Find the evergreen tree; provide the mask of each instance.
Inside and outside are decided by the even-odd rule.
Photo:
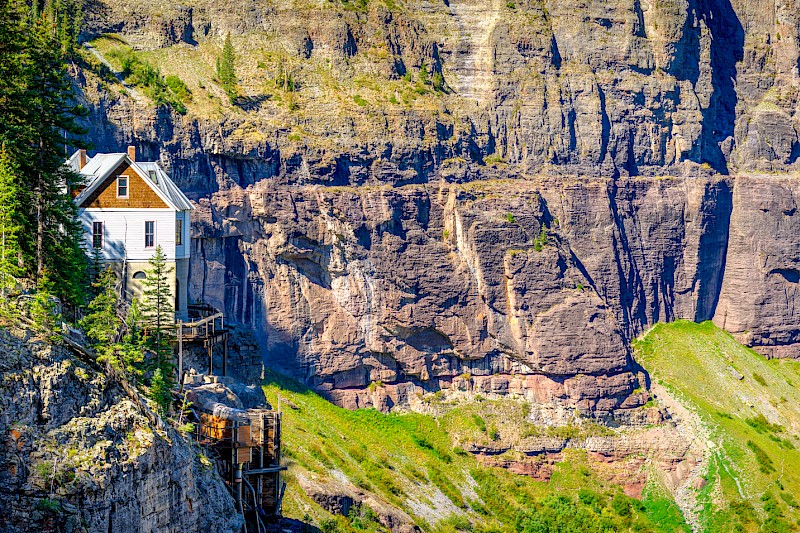
[[[60,334],[58,328],[61,322],[61,317],[60,310],[54,296],[54,284],[51,280],[48,272],[45,270],[38,280],[37,285],[37,289],[29,309],[31,319],[34,325],[34,329],[43,334],[45,337],[54,342],[60,338]]]
[[[173,298],[168,277],[172,270],[166,263],[166,256],[159,244],[149,261],[150,269],[146,270],[146,277],[143,283],[142,314],[146,325],[151,334],[151,347],[157,355],[157,365],[165,370],[171,363],[172,349],[170,343],[169,333],[174,322]],[[164,372],[165,376],[171,376],[171,373]]]
[[[2,228],[0,228],[0,264],[0,282],[7,290],[10,271],[19,268],[17,275],[33,277],[39,282],[47,270],[55,297],[74,306],[82,301],[82,290],[85,285],[86,258],[81,247],[83,235],[69,191],[80,179],[63,165],[68,146],[77,146],[83,131],[75,122],[87,111],[75,104],[67,71],[66,56],[77,44],[77,32],[80,26],[80,0],[33,0],[27,5],[21,0],[5,0],[0,3],[0,145],[4,152],[0,168],[0,210],[6,215],[0,224],[5,226],[5,249],[16,253],[16,266],[11,253],[2,254]]]
[[[94,285],[97,294],[88,306],[88,313],[80,323],[98,355],[98,360],[102,363],[107,363],[115,370],[133,378],[139,375],[141,364],[144,358],[143,346],[138,324],[141,318],[137,299],[133,301],[125,321],[121,319],[118,312],[120,299],[116,289],[118,276],[109,268],[102,272],[98,280]],[[124,326],[127,331],[120,340],[120,332]]]
[[[61,223],[73,213],[64,214],[63,210],[73,204],[67,190],[76,184],[78,177],[63,167],[65,143],[76,144],[76,137],[85,131],[77,125],[75,119],[85,114],[85,110],[73,102],[64,59],[54,35],[54,25],[44,17],[39,17],[28,32],[26,73],[28,85],[25,97],[30,114],[28,141],[25,152],[33,195],[33,218],[35,222],[35,242],[33,248],[36,264],[35,272],[39,277],[52,259],[63,254],[64,246],[70,247],[79,243],[61,242],[61,237],[68,237],[63,241],[69,241],[69,235],[58,235]]]
[[[229,33],[224,42],[221,56],[217,60],[217,75],[223,88],[232,102],[237,96],[237,79],[235,69],[235,53]]]
[[[8,155],[4,148],[0,148],[0,297],[5,301],[7,294],[16,287],[18,278],[23,274],[20,265],[19,233],[23,230],[20,221],[22,217],[22,202],[25,192],[21,190],[19,172],[14,162]]]
[[[168,412],[172,400],[171,391],[171,380],[167,377],[169,374],[164,373],[161,368],[157,368],[155,371],[149,387],[148,397],[156,403],[158,411],[161,416],[165,416]]]
[[[129,376],[138,377],[141,373],[141,365],[144,360],[144,354],[145,344],[141,328],[142,318],[141,308],[138,299],[134,298],[131,302],[125,321],[125,333],[117,348],[119,353],[119,357],[125,368]]]
[[[98,280],[93,285],[97,290],[97,296],[89,303],[87,315],[82,319],[81,324],[87,336],[91,341],[93,346],[101,357],[112,363],[115,340],[123,323],[117,314],[119,299],[116,291],[117,277],[109,267],[102,272]]]
[[[23,13],[23,4],[18,0],[3,0],[0,4],[0,145],[10,149],[14,147],[25,125],[27,112],[24,102],[25,83],[23,61],[25,26],[25,19]]]

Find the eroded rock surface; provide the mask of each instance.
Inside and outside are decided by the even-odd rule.
[[[154,426],[116,383],[77,360],[69,351],[31,338],[20,332],[17,338],[4,330],[0,332],[0,382],[4,391],[0,400],[0,438],[4,439],[0,453],[0,531],[11,533],[27,531],[130,532],[239,531],[241,526],[233,500],[222,481],[209,466],[202,465],[196,450],[171,428]]]

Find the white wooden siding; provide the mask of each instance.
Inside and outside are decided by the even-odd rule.
[[[98,221],[104,223],[103,258],[109,260],[147,261],[154,254],[156,246],[161,245],[167,259],[171,261],[179,257],[188,257],[187,225],[184,221],[184,245],[180,251],[176,249],[175,232],[176,211],[168,209],[80,209],[79,216],[85,231],[87,250],[92,251],[92,223]],[[155,246],[145,248],[145,221],[155,221]]]

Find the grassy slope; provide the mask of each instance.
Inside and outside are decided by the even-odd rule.
[[[283,444],[286,461],[289,466],[287,496],[284,506],[284,515],[321,526],[324,531],[382,530],[368,512],[359,517],[334,518],[307,496],[299,485],[300,477],[323,483],[332,479],[347,480],[365,492],[408,512],[424,530],[529,531],[681,531],[682,518],[668,501],[654,499],[637,502],[622,495],[617,488],[603,483],[584,465],[585,453],[570,450],[557,466],[550,482],[540,482],[499,469],[480,466],[472,456],[453,446],[453,434],[459,425],[469,425],[472,417],[466,411],[461,418],[456,411],[439,418],[418,414],[382,414],[374,410],[349,411],[336,407],[293,381],[271,374],[264,389],[268,398],[276,406],[280,395],[283,408]]]
[[[800,444],[797,436],[800,425],[800,391],[794,383],[800,384],[800,363],[786,360],[768,360],[736,342],[732,337],[709,322],[701,324],[679,321],[674,324],[658,324],[634,345],[637,359],[650,373],[654,382],[664,387],[698,415],[708,429],[713,451],[706,487],[700,490],[699,501],[703,507],[700,516],[707,531],[787,531],[796,530],[800,513],[795,495],[800,495],[800,452],[794,448]]]

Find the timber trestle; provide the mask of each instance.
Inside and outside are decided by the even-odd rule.
[[[280,465],[281,414],[268,406],[263,396],[256,402],[252,401],[252,393],[244,390],[247,386],[236,382],[228,375],[228,348],[229,330],[225,328],[223,313],[207,304],[188,305],[190,322],[176,321],[179,385],[189,403],[194,424],[194,438],[203,449],[206,457],[214,461],[216,468],[236,501],[237,509],[247,523],[247,532],[266,532],[266,522],[280,515],[281,505],[285,485],[280,473],[287,468]],[[184,344],[202,345],[208,352],[208,374],[185,373],[183,366]],[[214,349],[222,344],[221,375],[214,375]],[[243,401],[251,402],[245,408]]]
[[[199,374],[186,374],[184,382],[187,400],[191,403],[191,411],[195,422],[194,436],[199,445],[204,448],[206,456],[214,460],[218,471],[233,495],[238,509],[248,523],[248,531],[266,531],[265,522],[279,515],[285,484],[280,473],[287,468],[280,465],[280,449],[281,413],[267,408],[237,408],[215,401],[216,398],[230,398],[233,379]]]
[[[221,344],[223,349],[221,375],[227,377],[228,344],[229,332],[224,326],[224,314],[208,304],[189,304],[188,309],[191,321],[185,322],[178,320],[175,325],[178,354],[178,378],[183,377],[183,352],[184,344],[190,343],[201,344],[208,354],[208,375],[214,375],[214,367],[213,363],[214,353],[214,347]]]

